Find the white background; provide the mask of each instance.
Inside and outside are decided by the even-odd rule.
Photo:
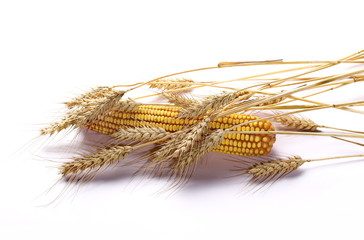
[[[287,60],[334,60],[364,49],[363,21],[361,1],[172,1],[38,1],[0,1],[0,33],[1,129],[0,220],[0,239],[73,239],[77,238],[100,239],[333,239],[362,239],[363,207],[364,161],[337,161],[307,164],[298,173],[284,179],[265,190],[252,194],[241,194],[241,179],[227,179],[227,167],[219,161],[222,155],[216,155],[214,164],[207,164],[186,187],[169,197],[153,194],[163,184],[163,180],[142,181],[135,189],[136,182],[130,182],[130,174],[117,167],[111,175],[82,187],[78,193],[64,198],[56,204],[45,207],[65,186],[59,183],[50,193],[43,193],[59,179],[54,165],[37,152],[40,143],[45,145],[45,140],[37,138],[29,144],[23,145],[37,136],[39,128],[60,115],[61,103],[76,94],[95,86],[133,83],[147,80],[167,74],[200,67],[214,66],[221,61],[261,60],[283,58]],[[278,143],[284,154],[298,154],[321,157],[362,152],[362,148],[343,143],[305,138],[287,137]],[[353,129],[364,130],[362,126],[363,117],[357,114],[346,114],[341,111],[332,113],[335,118],[327,119],[328,115],[313,115],[318,123],[326,116],[325,123],[342,127],[347,120]],[[358,84],[357,90],[348,88],[342,96],[362,95]]]

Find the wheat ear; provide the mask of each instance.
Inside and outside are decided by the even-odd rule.
[[[89,102],[81,108],[75,109],[69,112],[59,121],[51,124],[47,127],[41,129],[40,132],[41,135],[51,135],[62,130],[72,126],[77,128],[83,126],[107,111],[112,109],[122,111],[132,111],[138,108],[142,103],[137,102],[132,99],[128,99],[123,101],[118,100],[123,96],[118,96],[112,99],[107,99],[107,101],[98,99]],[[108,102],[111,101],[111,103]]]
[[[254,165],[248,169],[247,168],[247,173],[251,175],[252,175],[254,181],[264,181],[269,179],[273,179],[274,177],[279,176],[285,175],[297,169],[307,161],[302,160],[302,158],[298,156],[293,156],[295,157],[290,157],[286,159],[270,160],[270,161],[257,164]]]
[[[317,128],[320,127],[320,126],[310,119],[305,118],[301,118],[297,116],[293,115],[281,115],[283,116],[276,117],[275,120],[283,125],[294,128],[298,130],[313,131],[317,131]]]
[[[164,90],[170,90],[179,89],[189,87],[195,82],[193,80],[189,79],[181,78],[183,79],[159,79],[148,83],[149,87],[152,88]]]
[[[196,143],[195,143],[193,148],[190,148],[190,151],[186,151],[184,154],[180,154],[178,160],[171,166],[174,168],[183,168],[191,164],[196,162],[207,153],[210,152],[223,141],[225,135],[225,131],[221,129],[219,129],[203,137],[203,139]]]
[[[104,148],[94,153],[84,155],[78,158],[76,158],[72,161],[64,163],[59,169],[62,176],[72,175],[76,175],[84,172],[87,170],[98,169],[106,165],[110,165],[127,157],[134,148],[130,146],[111,146],[113,147]]]
[[[360,154],[355,155],[351,155],[332,157],[323,158],[317,159],[303,159],[299,156],[289,157],[285,159],[264,159],[262,160],[252,159],[248,161],[233,161],[238,162],[243,164],[243,167],[237,167],[236,170],[242,173],[238,175],[247,174],[251,175],[253,181],[262,183],[268,181],[272,180],[276,180],[290,173],[291,172],[296,170],[305,163],[310,162],[329,160],[335,159],[352,158],[356,158],[363,157],[364,155]]]
[[[70,112],[65,115],[60,121],[52,123],[49,126],[45,127],[40,130],[40,135],[52,135],[65,129],[72,126],[74,127],[78,127],[80,123],[81,122],[85,121],[89,110],[84,108],[80,108],[82,109],[77,109]]]
[[[150,175],[155,177],[164,175],[163,173],[167,174],[168,180],[172,182],[170,186],[170,190],[175,188],[176,190],[186,184],[195,171],[198,161],[202,156],[209,152],[219,144],[222,142],[225,134],[223,130],[220,129],[206,135],[202,135],[202,139],[194,142],[193,147],[185,151],[183,155],[178,155],[177,158],[165,157],[165,161],[159,161],[149,162],[149,166],[146,166],[145,170],[150,171]],[[175,151],[176,148],[173,148],[171,152]],[[154,164],[151,167],[150,164]],[[186,135],[183,136],[186,138]]]
[[[155,153],[152,162],[161,162],[173,158],[178,160],[180,158],[185,154],[190,151],[191,151],[193,147],[196,147],[198,142],[203,139],[204,135],[206,134],[209,129],[209,124],[210,118],[205,118],[207,119],[202,120],[196,124],[188,128],[173,133],[173,137],[162,145],[162,147]]]
[[[258,102],[258,101],[261,103],[254,105],[257,106],[267,106],[276,104],[281,102],[285,100],[287,98],[284,96],[279,98],[273,99],[268,99],[272,96],[257,96],[256,98],[249,101],[249,103],[252,102],[250,103]],[[264,100],[267,99],[266,101],[262,102],[261,102],[259,101]]]
[[[231,92],[223,92],[223,93],[210,96],[207,97],[203,100],[202,101],[192,105],[184,110],[180,113],[179,117],[184,118],[197,118],[204,115],[209,111],[213,111],[218,110],[223,107],[224,107],[229,104],[234,100],[239,97],[240,101],[246,100],[251,97],[252,94],[248,91],[242,90],[237,90],[239,91]]]
[[[129,98],[126,100],[121,101],[114,106],[114,109],[123,112],[134,111],[134,110],[138,109],[139,106],[143,104],[141,103],[136,101],[130,98]]]
[[[186,108],[190,107],[190,106],[198,103],[198,101],[192,98],[190,98],[183,96],[171,93],[165,93],[167,92],[163,93],[164,97],[168,99],[169,102],[178,106],[180,106],[184,108]]]
[[[109,110],[110,110],[115,107],[118,102],[119,102],[126,92],[127,91],[117,90],[119,91],[114,91],[114,93],[104,99],[101,100],[99,104],[94,107],[89,113],[85,120],[82,124],[85,124],[91,122],[96,119],[99,115],[103,114]]]
[[[105,97],[113,93],[113,89],[110,87],[105,86],[101,86],[92,89],[89,91],[80,95],[80,96],[74,98],[69,101],[65,102],[65,104],[69,109],[73,108],[77,106],[81,106],[86,104],[96,99]]]
[[[119,93],[109,87],[97,87],[65,103],[69,109],[71,109],[77,106],[82,106],[69,112],[58,122],[52,123],[47,127],[41,129],[40,132],[41,135],[51,135],[57,132],[59,132],[71,126],[80,126],[84,123],[89,119],[91,115],[95,114],[95,110],[106,101],[105,98],[106,95],[114,95]]]

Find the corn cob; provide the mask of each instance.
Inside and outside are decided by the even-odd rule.
[[[180,130],[186,126],[195,124],[203,118],[191,119],[178,118],[181,108],[176,106],[160,105],[141,105],[138,109],[124,112],[113,110],[99,116],[90,124],[85,127],[91,130],[110,135],[122,128],[129,127],[139,127],[143,126],[160,127],[169,132],[174,132]],[[225,135],[222,143],[212,150],[215,152],[246,156],[256,156],[265,155],[269,153],[275,141],[275,136],[271,134],[252,134],[230,133]],[[232,127],[234,125],[253,120],[260,119],[256,116],[235,113],[215,120],[209,123],[211,129],[224,129]],[[267,120],[262,120],[245,125],[234,129],[236,131],[274,131],[274,126]]]

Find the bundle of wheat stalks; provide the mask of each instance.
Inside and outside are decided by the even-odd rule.
[[[269,154],[277,137],[283,134],[326,136],[357,144],[362,144],[346,138],[364,138],[364,133],[356,130],[342,129],[317,124],[312,120],[296,115],[305,112],[332,108],[363,114],[358,107],[363,106],[364,101],[346,102],[336,104],[314,101],[313,97],[326,92],[335,90],[347,85],[364,81],[364,69],[327,76],[311,77],[312,74],[339,65],[359,65],[364,63],[364,50],[336,61],[304,61],[286,62],[281,60],[246,62],[222,62],[218,66],[191,70],[168,75],[153,80],[132,85],[121,85],[109,87],[97,87],[65,103],[69,110],[61,120],[41,129],[41,135],[52,135],[68,128],[74,129],[83,128],[112,136],[113,141],[97,147],[85,154],[81,154],[70,161],[61,164],[59,168],[61,176],[69,181],[85,182],[93,179],[99,170],[121,161],[134,151],[147,146],[153,146],[147,155],[148,159],[141,169],[153,175],[167,174],[176,185],[184,184],[190,178],[201,158],[208,152],[215,152],[240,156],[236,160],[239,164],[236,169],[239,173],[251,176],[251,181],[264,182],[279,178],[295,170],[307,162],[339,158],[362,157],[362,155],[341,156],[317,159],[304,159],[298,156],[283,158],[274,158],[274,156],[262,156]],[[233,67],[260,66],[292,66],[288,68],[267,72],[232,80],[203,82],[180,77],[184,74],[213,69]],[[221,88],[220,93],[199,98],[193,95],[193,88]],[[138,88],[154,88],[158,93],[136,98],[125,97],[126,94],[130,95]],[[142,103],[137,100],[161,94],[169,102],[168,104]],[[241,88],[227,87],[226,83],[241,81]],[[276,126],[287,126],[284,130],[277,131]],[[324,128],[334,130],[334,132],[320,132]],[[272,77],[280,74],[285,74],[285,77]]]

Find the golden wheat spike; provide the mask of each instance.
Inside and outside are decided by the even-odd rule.
[[[310,119],[305,118],[301,118],[297,116],[293,115],[285,115],[277,117],[276,116],[275,120],[283,125],[294,128],[298,130],[311,131],[317,131],[317,128],[320,127],[320,126]]]
[[[194,81],[190,79],[159,79],[148,83],[148,84],[150,88],[154,88],[158,89],[167,90],[179,89],[189,87],[193,85]]]
[[[141,105],[138,109],[130,111],[122,111],[113,110],[100,115],[90,124],[86,125],[87,128],[104,134],[112,135],[122,128],[139,127],[154,127],[161,128],[169,132],[175,132],[188,126],[192,126],[202,119],[189,119],[179,118],[178,116],[182,108],[174,106],[162,105]],[[265,155],[269,153],[275,141],[275,136],[271,134],[245,134],[233,132],[225,135],[222,143],[212,150],[215,152],[246,156],[256,156]],[[209,122],[209,128],[213,130],[230,128],[234,125],[258,119],[260,118],[256,116],[235,113]],[[263,120],[252,123],[242,127],[238,127],[233,131],[274,131],[274,126],[267,120]]]
[[[286,174],[293,171],[297,169],[306,162],[302,158],[298,156],[293,156],[295,157],[290,157],[286,159],[272,160],[254,165],[247,170],[247,173],[252,175],[254,180],[261,180],[276,176],[279,174]]]

